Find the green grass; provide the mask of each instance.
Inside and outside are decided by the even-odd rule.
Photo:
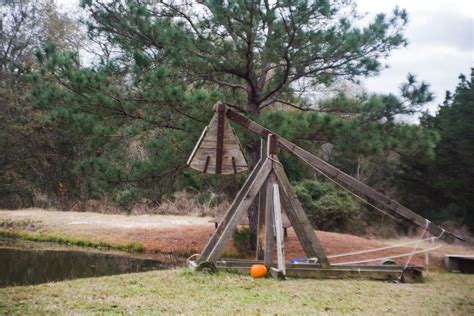
[[[98,241],[94,241],[75,237],[66,235],[63,233],[46,231],[34,232],[30,232],[10,230],[0,230],[0,236],[4,237],[17,238],[33,241],[42,242],[55,242],[60,244],[84,247],[97,248],[104,248],[120,250],[131,252],[144,252],[145,248],[141,243],[135,242],[124,244],[112,244]]]
[[[59,282],[33,286],[13,287],[0,289],[0,313],[9,314],[72,314],[131,313],[135,314],[166,313],[205,314],[232,314],[236,313],[249,314],[351,314],[376,315],[395,314],[418,315],[474,315],[474,275],[468,275],[441,273],[430,274],[422,284],[398,284],[372,281],[291,279],[287,281],[279,281],[268,279],[252,280],[250,277],[222,272],[212,275],[184,270],[169,270]]]

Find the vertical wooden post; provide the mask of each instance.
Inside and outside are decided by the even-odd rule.
[[[277,256],[277,267],[280,273],[284,278],[286,275],[285,258],[284,243],[283,232],[282,219],[280,199],[279,187],[277,183],[273,183],[273,191],[272,189],[273,197],[273,210],[275,229],[276,234]]]
[[[265,238],[265,221],[266,197],[265,192],[266,194],[266,189],[261,189],[259,195],[259,201],[258,218],[257,237],[256,260],[264,260]],[[260,158],[263,162],[266,152],[266,143],[264,139],[261,139]],[[263,186],[266,188],[266,185]]]
[[[216,160],[215,173],[217,174],[221,174],[222,172],[223,150],[224,146],[224,133],[225,115],[225,111],[226,109],[224,104],[220,103],[217,106],[217,133],[216,156]]]
[[[273,251],[274,235],[273,204],[273,198],[272,194],[273,184],[276,180],[276,177],[272,171],[267,178],[266,187],[266,194],[265,225],[265,234],[264,257],[264,264],[269,270],[273,264]]]

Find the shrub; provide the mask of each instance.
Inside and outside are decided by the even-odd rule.
[[[305,180],[295,185],[295,190],[313,226],[318,229],[323,230],[342,232],[349,232],[353,233],[358,232],[359,229],[357,225],[361,217],[362,212],[361,208],[350,194],[330,184],[314,180]]]
[[[239,256],[239,258],[246,258],[250,256],[250,250],[249,246],[253,238],[251,230],[247,227],[242,227],[237,229],[236,229],[233,234],[233,241],[234,247],[236,250]]]

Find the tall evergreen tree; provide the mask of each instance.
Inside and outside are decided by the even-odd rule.
[[[462,222],[474,231],[474,141],[474,124],[474,90],[471,82],[474,77],[474,70],[472,70],[470,82],[464,75],[459,76],[460,81],[453,95],[447,91],[446,99],[435,116],[425,115],[420,122],[428,130],[439,133],[439,140],[434,151],[435,156],[430,159],[422,159],[415,161],[404,161],[406,168],[401,169],[403,173],[399,174],[400,185],[408,204],[427,211],[425,215],[440,221],[452,219]]]

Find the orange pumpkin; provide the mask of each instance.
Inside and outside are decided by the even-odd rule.
[[[254,264],[256,265],[252,265],[250,270],[250,274],[254,279],[258,278],[262,278],[266,276],[267,274],[267,267],[266,269],[265,265],[259,264]]]

